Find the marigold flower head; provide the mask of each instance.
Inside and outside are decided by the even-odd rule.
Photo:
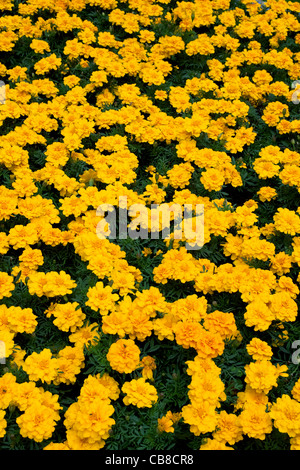
[[[248,354],[250,354],[254,360],[260,360],[265,359],[270,360],[272,357],[273,353],[271,348],[265,341],[259,340],[261,339],[254,337],[249,343],[246,347]]]
[[[267,434],[269,434],[272,430],[272,420],[270,414],[266,411],[266,407],[261,404],[257,405],[253,404],[248,404],[242,411],[239,417],[239,421],[242,428],[242,432],[252,438],[264,440]]]
[[[36,442],[40,442],[51,437],[55,429],[56,423],[60,418],[56,411],[38,402],[33,402],[24,412],[23,414],[16,419],[16,421],[20,428],[20,433],[22,437],[26,437],[32,439]]]
[[[121,389],[125,396],[123,400],[126,406],[131,404],[137,406],[138,408],[145,407],[152,407],[154,403],[156,403],[158,399],[158,395],[156,390],[154,386],[150,384],[142,377],[141,378],[133,380],[129,382],[125,382]]]
[[[246,377],[245,378],[245,382],[250,385],[251,388],[259,392],[264,392],[266,395],[272,388],[277,386],[277,380],[280,375],[285,375],[285,371],[287,370],[287,366],[281,366],[281,371],[267,359],[263,359],[250,363],[245,366]]]
[[[130,373],[137,369],[139,365],[140,361],[140,351],[139,347],[135,344],[133,340],[129,339],[120,339],[111,345],[109,349],[107,354],[107,358],[112,368],[113,369],[121,373]]]
[[[51,350],[45,347],[40,353],[34,352],[25,359],[24,364],[24,368],[25,372],[29,375],[29,379],[36,382],[40,380],[43,382],[49,383],[54,380],[57,374],[57,360],[53,356]]]
[[[286,394],[283,394],[281,397],[277,398],[276,402],[272,404],[270,412],[270,416],[274,421],[274,426],[282,433],[287,433],[291,438],[295,437],[300,434],[300,403]]]

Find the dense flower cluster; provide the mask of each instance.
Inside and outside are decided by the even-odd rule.
[[[298,103],[300,72],[300,3],[292,0],[181,0],[25,0],[0,0],[0,77],[4,84],[0,91],[0,447],[11,449],[79,450],[122,449],[173,449],[182,438],[190,448],[201,450],[278,449],[300,450],[300,401],[299,360],[291,346],[300,339],[298,316],[300,269],[300,124]],[[204,206],[203,246],[198,247],[195,232],[198,205]],[[189,217],[183,217],[181,238],[176,236],[175,204],[183,216],[187,205],[193,208]],[[127,209],[126,236],[116,231],[124,227],[123,210]],[[170,218],[169,223],[160,214],[160,204]]]

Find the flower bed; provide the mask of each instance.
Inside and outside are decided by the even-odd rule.
[[[0,448],[12,450],[178,450],[300,450],[300,327],[298,314],[300,270],[300,119],[300,2],[275,0],[257,3],[250,0],[92,0],[20,1],[0,0],[0,77],[0,186]]]

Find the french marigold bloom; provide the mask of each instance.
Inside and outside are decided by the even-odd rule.
[[[237,328],[234,315],[230,312],[223,312],[216,310],[214,312],[208,313],[204,320],[203,325],[206,330],[213,332],[217,332],[221,335],[222,339],[231,339],[236,336],[237,332]]]
[[[158,399],[158,395],[156,390],[154,386],[146,382],[146,381],[143,377],[138,379],[134,379],[129,382],[125,382],[121,389],[125,396],[123,399],[124,404],[127,406],[131,404],[136,406],[139,408],[146,407],[150,408],[156,403]]]
[[[103,282],[99,281],[94,287],[89,288],[87,294],[88,300],[86,303],[92,310],[99,311],[101,315],[107,315],[110,311],[114,311],[115,307],[115,302],[119,299],[119,295],[113,292],[112,287],[108,286],[104,286]]]
[[[86,316],[82,311],[80,307],[78,302],[69,302],[65,304],[56,304],[55,308],[52,309],[52,313],[55,318],[52,323],[57,326],[60,330],[65,331],[75,332],[79,328],[82,326]]]
[[[216,430],[212,434],[213,439],[221,443],[225,443],[230,445],[234,445],[238,441],[242,440],[243,436],[242,429],[238,416],[233,413],[228,413],[222,409],[218,416],[218,421]]]
[[[204,401],[196,405],[188,404],[182,408],[182,417],[184,422],[190,425],[190,431],[197,436],[204,434],[208,432],[213,432],[217,425],[218,418],[214,406],[211,406],[208,402]]]
[[[174,426],[173,428],[174,423],[172,420],[168,411],[167,414],[161,418],[158,418],[158,424],[157,428],[160,433],[165,432],[170,433],[174,432]]]
[[[56,411],[38,402],[34,402],[25,410],[23,414],[16,419],[16,421],[20,428],[20,433],[22,437],[26,437],[32,439],[36,442],[40,442],[51,437],[55,429],[56,423],[60,418]]]
[[[260,360],[265,359],[269,360],[271,359],[273,355],[272,348],[264,341],[260,340],[260,339],[255,337],[250,341],[246,347],[248,354],[251,355],[254,360]]]
[[[15,397],[12,403],[20,409],[18,410],[25,411],[29,405],[35,402],[40,400],[41,394],[40,390],[34,381],[24,382],[17,385]]]
[[[270,416],[274,421],[274,426],[282,433],[287,433],[291,438],[295,437],[300,434],[300,403],[286,394],[283,394],[281,397],[277,398],[276,402],[272,404],[270,412]]]
[[[109,437],[109,431],[116,421],[111,417],[114,412],[114,409],[107,397],[106,398],[98,396],[91,402],[83,397],[80,397],[77,402],[71,404],[65,413],[64,425],[68,431],[70,430],[76,433],[79,439],[85,439],[90,446],[100,441]]]
[[[69,341],[73,343],[78,346],[85,346],[83,345],[89,346],[94,345],[100,340],[101,336],[101,335],[98,329],[99,327],[98,323],[94,323],[88,324],[77,329],[72,333],[69,336]]]
[[[298,307],[296,302],[291,296],[288,292],[280,291],[282,292],[277,292],[271,295],[269,302],[269,307],[271,311],[276,319],[285,322],[293,322],[296,320],[298,313]]]
[[[297,235],[300,231],[300,218],[296,212],[285,208],[279,208],[273,218],[274,222],[275,229],[283,233],[293,235]]]
[[[219,332],[213,332],[207,331],[203,328],[197,340],[196,350],[199,355],[204,358],[214,358],[222,354],[224,350],[225,346],[224,340]]]
[[[224,393],[225,387],[224,383],[221,381],[220,377],[208,373],[206,374],[199,374],[192,375],[192,380],[188,387],[189,389],[188,395],[190,399],[192,405],[196,406],[203,401],[207,401],[211,406],[215,406],[216,408],[220,406],[220,401],[226,400],[226,394]]]
[[[40,353],[34,352],[25,359],[24,364],[24,368],[25,372],[29,375],[29,380],[36,382],[40,380],[43,382],[50,383],[56,378],[57,372],[57,360],[53,356],[49,348],[44,348]]]
[[[277,381],[279,376],[286,376],[287,366],[284,365],[279,368],[272,364],[270,360],[266,359],[262,359],[250,363],[245,366],[245,373],[246,371],[245,381],[251,388],[259,392],[262,392],[266,394],[274,387],[277,387]]]
[[[70,346],[66,346],[60,350],[56,358],[57,374],[53,381],[54,384],[57,385],[61,383],[71,384],[76,382],[76,377],[81,371],[84,366],[84,355],[82,346],[75,345],[74,347]]]
[[[239,421],[242,428],[242,432],[252,438],[264,440],[267,434],[271,432],[273,427],[272,424],[271,414],[267,412],[265,406],[263,405],[247,404],[239,416]]]
[[[220,191],[225,182],[225,180],[224,176],[221,171],[218,170],[213,168],[209,168],[203,172],[200,178],[200,180],[204,187],[209,191]]]
[[[269,307],[266,303],[259,299],[251,301],[247,306],[244,314],[245,322],[246,326],[253,327],[255,331],[266,331],[272,323],[276,318],[275,314],[271,311]]]
[[[277,194],[277,192],[274,188],[267,186],[263,186],[257,193],[257,194],[262,202],[269,201],[270,201],[275,198],[276,198]]]
[[[198,346],[198,342],[202,340],[202,335],[201,335],[203,328],[201,324],[197,322],[191,321],[185,320],[187,321],[179,321],[175,324],[173,329],[175,336],[176,342],[184,348],[187,349],[193,347],[195,350]]]
[[[120,339],[111,345],[106,356],[112,368],[113,369],[121,373],[130,373],[137,369],[139,365],[140,361],[140,351],[139,347],[135,344],[133,340]]]
[[[25,333],[32,334],[35,330],[38,323],[37,320],[37,316],[33,312],[32,308],[22,308],[17,306],[15,307],[8,307],[7,313],[10,317],[9,324],[11,330],[15,333]]]
[[[292,266],[292,256],[289,255],[284,252],[280,252],[276,254],[270,258],[270,260],[271,264],[270,269],[272,272],[281,276],[284,274],[287,274],[290,270]]]
[[[153,371],[156,370],[156,365],[155,360],[153,357],[149,356],[145,356],[141,361],[140,364],[142,367],[142,375],[145,380],[153,380]]]

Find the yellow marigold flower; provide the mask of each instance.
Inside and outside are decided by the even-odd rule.
[[[158,288],[151,285],[149,289],[145,289],[141,291],[137,291],[135,295],[136,295],[134,302],[139,308],[145,311],[149,317],[155,317],[157,312],[163,312],[166,306],[166,302],[165,298]]]
[[[155,360],[153,357],[149,356],[146,356],[141,360],[140,365],[141,367],[142,365],[142,375],[145,380],[153,380],[153,372],[156,368],[156,365]]]
[[[278,175],[280,170],[280,167],[274,163],[270,161],[265,160],[261,157],[258,157],[253,163],[253,167],[255,171],[260,179],[273,178],[273,177]]]
[[[187,321],[179,321],[175,324],[173,329],[175,337],[177,344],[181,345],[184,349],[192,348],[196,349],[201,341],[202,339],[202,335],[203,327],[200,323],[186,320]]]
[[[211,405],[217,407],[219,406],[219,401],[226,399],[226,394],[224,393],[225,387],[219,376],[212,374],[206,373],[208,374],[196,374],[192,376],[192,380],[188,387],[189,389],[188,395],[190,399],[192,405],[196,406],[203,401],[207,401]]]
[[[140,361],[140,350],[138,346],[131,339],[127,340],[120,339],[111,345],[106,356],[112,368],[113,369],[121,373],[130,373],[137,369],[139,365]]]
[[[98,323],[95,322],[88,325],[83,326],[79,328],[69,335],[69,341],[73,343],[77,346],[91,346],[97,344],[101,337],[101,335],[98,329],[99,327]]]
[[[266,412],[266,407],[263,405],[247,404],[239,416],[239,421],[242,428],[243,434],[247,434],[250,438],[264,440],[267,434],[269,434],[272,430],[272,421],[270,413]]]
[[[107,402],[109,402],[109,389],[108,389],[102,384],[100,382],[98,378],[90,375],[85,379],[80,391],[80,399],[84,400],[87,403],[92,403],[97,397],[102,399]]]
[[[289,255],[284,252],[280,252],[271,257],[270,262],[271,262],[270,269],[273,273],[277,274],[280,276],[289,272],[292,266],[292,256]]]
[[[195,406],[191,404],[187,405],[182,408],[182,417],[184,422],[190,425],[190,431],[197,436],[204,433],[213,432],[217,425],[218,417],[214,407],[206,401],[198,403]]]
[[[37,269],[38,267],[43,265],[44,259],[43,255],[41,250],[37,249],[33,249],[29,246],[24,249],[22,254],[20,255],[19,259],[25,267],[27,267],[31,269]]]
[[[39,53],[50,52],[50,47],[48,43],[46,41],[37,39],[33,39],[30,44],[30,48],[34,50],[34,52]]]
[[[123,400],[126,406],[131,404],[136,406],[139,408],[146,407],[150,408],[157,402],[158,398],[157,392],[154,386],[147,383],[143,377],[138,379],[134,379],[129,382],[125,382],[121,389],[125,396]]]
[[[297,304],[295,300],[291,298],[289,292],[282,291],[274,293],[270,297],[269,304],[269,308],[273,314],[276,319],[285,322],[292,322],[296,320],[298,313],[298,308]]]
[[[225,344],[220,333],[207,331],[203,328],[201,332],[197,343],[196,350],[199,356],[206,358],[214,358],[222,354],[224,350]]]
[[[255,337],[250,341],[246,347],[248,354],[251,355],[254,360],[261,360],[265,359],[269,360],[272,358],[273,354],[271,347],[264,341],[260,340],[260,339]]]
[[[58,57],[54,54],[52,54],[49,56],[41,59],[37,62],[34,64],[34,68],[37,74],[39,75],[43,75],[51,70],[55,70],[60,67],[61,63],[62,63],[62,59]]]
[[[53,322],[60,330],[65,331],[75,332],[76,329],[81,327],[86,317],[82,310],[79,306],[79,302],[69,302],[65,304],[56,304],[55,308],[53,308],[52,313],[55,318]]]
[[[24,411],[28,408],[28,406],[34,403],[40,399],[41,393],[40,389],[37,387],[35,382],[30,381],[28,382],[24,382],[17,385],[15,397],[13,403],[19,410]]]
[[[69,430],[75,433],[78,439],[85,440],[90,450],[95,443],[98,449],[98,445],[102,444],[102,440],[107,439],[111,428],[115,423],[115,421],[111,416],[114,412],[113,406],[106,400],[100,397],[96,397],[92,402],[79,398],[78,401],[71,404],[65,413],[65,417],[64,424],[67,430],[68,445],[73,449],[73,445],[69,441]]]
[[[264,392],[266,395],[272,388],[277,386],[277,380],[280,375],[287,375],[283,372],[288,369],[286,366],[282,366],[281,371],[267,359],[263,359],[250,363],[245,366],[245,373],[246,371],[245,381],[251,388],[259,392]]]
[[[263,186],[257,193],[257,194],[262,202],[269,201],[270,201],[275,198],[276,198],[277,194],[277,192],[274,188],[267,186]]]
[[[239,421],[239,417],[232,413],[228,413],[222,410],[218,416],[218,420],[217,427],[212,436],[215,441],[222,443],[232,445],[239,441],[243,438],[242,428]]]
[[[15,82],[19,80],[22,81],[27,79],[27,73],[26,75],[27,69],[26,67],[16,66],[11,69],[7,69],[7,72],[6,72],[10,79],[11,80]]]
[[[300,291],[299,290],[298,286],[294,283],[290,277],[282,275],[279,279],[277,284],[276,291],[277,292],[284,292],[289,294],[289,295],[292,299],[296,299],[296,298]]]
[[[163,432],[170,433],[174,432],[173,422],[171,418],[168,415],[169,411],[166,415],[161,418],[158,418],[158,430],[161,434]]]
[[[177,189],[178,188],[183,188],[188,185],[192,175],[193,169],[192,165],[188,162],[184,162],[186,163],[181,163],[173,166],[172,169],[167,172],[168,182],[171,186]]]
[[[168,96],[166,91],[162,90],[156,90],[155,93],[155,97],[157,100],[161,100],[162,101],[166,100]]]
[[[178,318],[174,315],[170,313],[166,313],[162,318],[157,318],[152,321],[154,334],[155,334],[161,342],[164,339],[174,340],[174,325],[178,322]]]
[[[281,397],[277,398],[276,402],[272,404],[270,412],[270,416],[274,421],[274,426],[282,433],[287,433],[291,438],[295,437],[300,434],[300,403],[286,394],[283,394]]]
[[[100,378],[100,373],[95,376],[89,376],[84,383],[83,387],[82,387],[80,392],[80,396],[84,398],[84,400],[92,400],[98,396],[102,397],[104,399],[108,398],[110,400],[115,400],[119,398],[120,390],[118,384],[112,377],[105,373]]]
[[[290,210],[286,208],[279,208],[273,218],[275,229],[283,233],[293,235],[300,233],[300,219],[298,215],[295,211]]]
[[[223,312],[216,310],[213,312],[208,314],[204,319],[203,325],[206,330],[213,332],[217,332],[221,335],[222,339],[232,339],[237,333],[237,328],[234,315],[230,312]]]
[[[113,289],[109,286],[104,286],[103,282],[99,281],[94,287],[89,288],[87,294],[88,300],[85,304],[95,311],[100,311],[100,315],[107,315],[109,312],[114,311],[116,302],[119,298],[119,294],[113,294]]]
[[[274,313],[265,302],[264,302],[258,298],[252,301],[247,305],[246,310],[244,314],[245,322],[246,326],[253,327],[255,331],[266,331],[269,327],[271,325],[272,321],[276,319],[276,317]]]
[[[75,347],[67,346],[60,350],[56,358],[57,374],[53,381],[55,385],[62,383],[70,384],[76,382],[76,377],[81,371],[84,366],[84,358],[83,347],[75,344]]]
[[[10,316],[9,322],[11,330],[15,333],[25,333],[32,334],[35,330],[38,323],[37,320],[37,316],[33,312],[32,308],[22,308],[17,306],[13,306],[8,308],[8,313]]]
[[[56,378],[57,372],[57,359],[54,358],[49,348],[44,348],[40,353],[34,352],[25,359],[24,364],[24,368],[25,372],[29,375],[29,380],[36,382],[40,380],[43,382],[50,383]]]
[[[45,278],[46,282],[43,288],[43,294],[49,297],[63,296],[72,293],[72,289],[76,287],[76,282],[70,278],[72,277],[64,271],[56,272],[54,271],[46,273]]]
[[[8,237],[9,244],[15,249],[28,247],[26,246],[30,245],[35,245],[38,241],[38,237],[37,232],[33,224],[30,223],[26,225],[17,225],[10,229]]]
[[[34,402],[25,410],[23,414],[16,419],[17,425],[18,423],[20,429],[20,433],[22,437],[26,437],[32,439],[36,442],[40,442],[51,437],[55,429],[56,423],[60,418],[56,411],[38,402]]]

